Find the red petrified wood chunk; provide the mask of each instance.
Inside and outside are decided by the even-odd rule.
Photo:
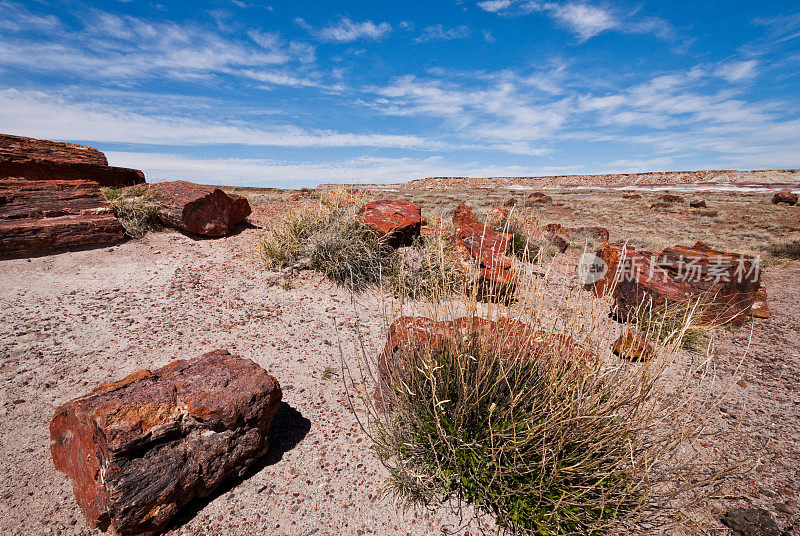
[[[645,361],[651,359],[654,354],[654,350],[651,344],[639,333],[629,328],[625,328],[623,334],[617,339],[613,345],[612,350],[615,355],[634,361]]]
[[[456,229],[455,235],[457,247],[463,258],[468,258],[477,262],[480,271],[479,276],[479,282],[481,292],[486,298],[495,299],[512,294],[519,280],[512,268],[511,247],[513,235],[494,231],[476,219],[470,207],[462,203],[456,210],[453,219]]]
[[[233,194],[228,194],[218,188],[184,181],[172,181],[152,184],[149,189],[153,199],[158,206],[158,217],[164,225],[200,235],[216,237],[230,234],[238,224],[244,220],[252,211],[246,198]]]
[[[155,534],[163,530],[183,507],[194,498],[208,496],[229,477],[240,476],[267,451],[269,429],[282,397],[277,380],[251,361],[217,350],[190,360],[178,360],[156,371],[141,370],[118,382],[103,384],[87,395],[73,400],[58,408],[50,424],[51,451],[56,468],[71,477],[75,496],[90,526],[106,530],[110,527],[119,535]]]
[[[102,186],[127,186],[144,182],[144,174],[139,170],[109,166],[105,155],[95,148],[73,144],[0,134],[0,177],[15,177],[33,180],[91,180]]]
[[[519,321],[502,317],[494,321],[478,317],[463,317],[447,321],[438,321],[423,317],[401,317],[390,325],[386,344],[379,360],[379,385],[375,394],[376,405],[380,408],[392,398],[393,389],[402,383],[407,367],[418,367],[420,358],[429,357],[444,348],[460,347],[472,351],[486,351],[499,358],[510,361],[519,359],[530,360],[545,364],[555,362],[577,364],[585,363],[594,356],[568,336],[550,333],[536,329]]]
[[[50,180],[38,181],[16,178],[0,178],[0,255],[29,254],[43,253],[69,247],[108,245],[121,241],[124,236],[124,231],[108,203],[103,196],[97,183],[89,181]]]
[[[795,205],[798,203],[799,195],[787,190],[776,192],[772,199],[772,204],[777,204],[782,203],[790,205]]]
[[[413,203],[403,200],[378,200],[363,205],[358,211],[358,218],[382,237],[386,237],[388,244],[394,247],[410,246],[415,237],[419,236],[422,224],[421,207]]]
[[[659,253],[639,252],[619,244],[605,244],[598,255],[605,263],[608,271],[593,286],[598,295],[610,294],[615,300],[615,312],[624,317],[633,314],[640,305],[651,303],[656,306],[666,303],[685,303],[699,300],[702,314],[700,320],[713,324],[731,323],[735,325],[741,325],[752,309],[760,284],[760,265],[757,259],[744,255],[738,255],[713,249],[699,241],[693,247],[681,246],[666,249]]]
[[[689,202],[691,208],[706,208],[707,206],[706,201],[703,199],[695,199]]]

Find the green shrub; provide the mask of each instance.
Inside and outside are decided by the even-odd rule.
[[[140,238],[148,232],[161,229],[161,225],[157,215],[157,205],[153,202],[145,184],[124,188],[101,188],[101,192],[110,203],[114,212],[124,229],[127,235],[133,238]]]
[[[633,533],[640,534],[640,519],[653,526],[665,522],[664,512],[703,472],[695,458],[682,455],[702,431],[702,415],[693,409],[703,387],[708,364],[688,364],[684,374],[667,374],[679,354],[677,338],[667,336],[649,362],[620,366],[603,342],[610,335],[599,327],[608,320],[606,304],[600,305],[579,293],[556,292],[560,303],[544,305],[544,283],[533,284],[510,309],[496,304],[481,305],[474,296],[437,300],[428,306],[431,318],[442,320],[496,318],[511,311],[528,326],[522,335],[512,335],[512,329],[455,331],[450,338],[427,344],[413,334],[401,337],[387,367],[365,357],[358,370],[378,371],[380,379],[375,396],[362,395],[368,417],[367,429],[379,457],[390,473],[393,494],[409,505],[431,508],[449,506],[460,510],[470,504],[476,516],[490,515],[511,534],[540,535],[582,535],[615,533],[625,527],[635,527]],[[352,390],[375,375],[351,378]],[[565,345],[562,336],[569,335],[576,346]]]

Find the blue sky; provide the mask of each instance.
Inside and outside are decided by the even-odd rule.
[[[800,167],[800,7],[796,1],[608,2],[510,0],[399,2],[261,2],[238,0],[179,2],[0,0],[0,132],[85,143],[104,150],[113,164],[141,168],[151,180],[180,178],[209,183],[291,187],[330,182],[397,182],[437,175],[479,176],[572,174],[685,169],[754,169]]]

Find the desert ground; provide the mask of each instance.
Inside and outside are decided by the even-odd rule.
[[[310,270],[292,274],[268,272],[262,265],[258,249],[260,238],[283,214],[314,200],[291,201],[287,191],[240,190],[254,205],[249,224],[230,237],[200,240],[172,231],[157,232],[111,247],[0,261],[0,382],[0,422],[4,423],[0,443],[0,533],[11,535],[95,535],[86,525],[66,476],[54,470],[49,450],[49,422],[56,407],[106,381],[115,380],[142,368],[152,369],[220,347],[254,361],[280,380],[284,399],[274,423],[268,457],[245,477],[191,510],[168,533],[178,535],[253,535],[476,534],[478,525],[445,512],[405,512],[385,492],[389,479],[351,409],[340,370],[341,358],[353,361],[359,348],[355,328],[366,333],[367,352],[377,352],[385,337],[386,318],[377,290],[354,295]],[[400,189],[374,194],[420,202],[426,218],[448,217],[462,200],[484,215],[491,207],[516,198],[515,209],[542,224],[599,225],[610,229],[611,239],[650,249],[700,240],[720,249],[761,256],[772,318],[751,320],[739,330],[719,329],[713,358],[717,389],[726,393],[716,413],[709,416],[708,429],[733,433],[724,459],[752,461],[756,467],[729,493],[706,502],[707,524],[677,529],[676,534],[732,534],[715,519],[734,506],[767,508],[787,534],[800,534],[800,299],[800,260],[781,256],[781,245],[800,239],[800,206],[771,205],[771,191],[708,191],[689,194],[706,199],[707,209],[689,209],[688,202],[669,208],[649,208],[663,192],[643,191],[641,199],[625,199],[622,191],[601,188],[581,190],[557,189],[548,192],[554,203],[524,208],[528,190]],[[554,260],[566,267],[577,260],[577,253],[571,249]]]

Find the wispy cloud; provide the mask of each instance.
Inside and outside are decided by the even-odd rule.
[[[447,29],[441,24],[438,24],[424,28],[420,36],[414,39],[416,43],[437,40],[447,40],[460,39],[468,37],[471,35],[471,30],[469,26],[463,25]]]
[[[218,31],[191,24],[149,20],[97,11],[84,14],[84,26],[78,30],[52,32],[36,39],[18,35],[8,36],[0,41],[0,65],[12,66],[34,72],[52,72],[70,78],[101,79],[106,83],[118,82],[127,85],[150,78],[199,79],[221,74],[236,76],[262,78],[271,75],[277,81],[290,65],[293,72],[290,85],[297,85],[293,80],[304,79],[309,82],[319,75],[313,71],[315,56],[314,47],[308,43],[284,40],[279,34],[254,31],[248,33],[249,39],[233,38]],[[279,65],[284,71],[274,71]]]
[[[50,14],[42,15],[34,13],[27,7],[19,3],[8,1],[0,1],[0,28],[14,32],[21,32],[34,30],[45,31],[53,31],[61,28],[61,21],[55,16]]]
[[[163,112],[149,114],[142,111],[127,109],[123,106],[98,105],[68,100],[54,94],[34,91],[26,92],[13,89],[0,90],[0,123],[5,131],[34,137],[65,140],[90,140],[101,142],[179,146],[233,144],[274,147],[384,147],[429,149],[444,148],[444,144],[413,135],[394,135],[374,133],[348,133],[319,129],[305,129],[289,124],[276,123],[267,128],[259,128],[228,120],[164,115]]]
[[[651,34],[661,38],[669,39],[674,37],[675,33],[671,25],[662,19],[651,17],[637,19],[634,14],[621,13],[608,8],[580,1],[556,2],[544,2],[533,0],[485,0],[477,3],[482,10],[505,16],[519,16],[534,13],[544,13],[581,40],[585,41],[607,30],[612,30],[634,34]]]
[[[776,17],[764,18],[758,18],[753,21],[756,25],[764,26],[769,30],[772,39],[779,42],[789,41],[795,39],[800,38],[800,13],[795,13]]]
[[[754,78],[757,74],[756,69],[758,65],[758,60],[747,60],[745,61],[735,61],[722,64],[715,71],[716,75],[730,82],[737,82]]]
[[[391,25],[387,22],[381,22],[376,24],[370,20],[359,22],[354,21],[348,18],[343,18],[337,23],[327,27],[315,31],[303,18],[297,18],[296,21],[300,26],[308,30],[319,39],[324,41],[341,42],[351,42],[362,39],[373,40],[378,40],[382,39],[390,34],[392,30]]]

